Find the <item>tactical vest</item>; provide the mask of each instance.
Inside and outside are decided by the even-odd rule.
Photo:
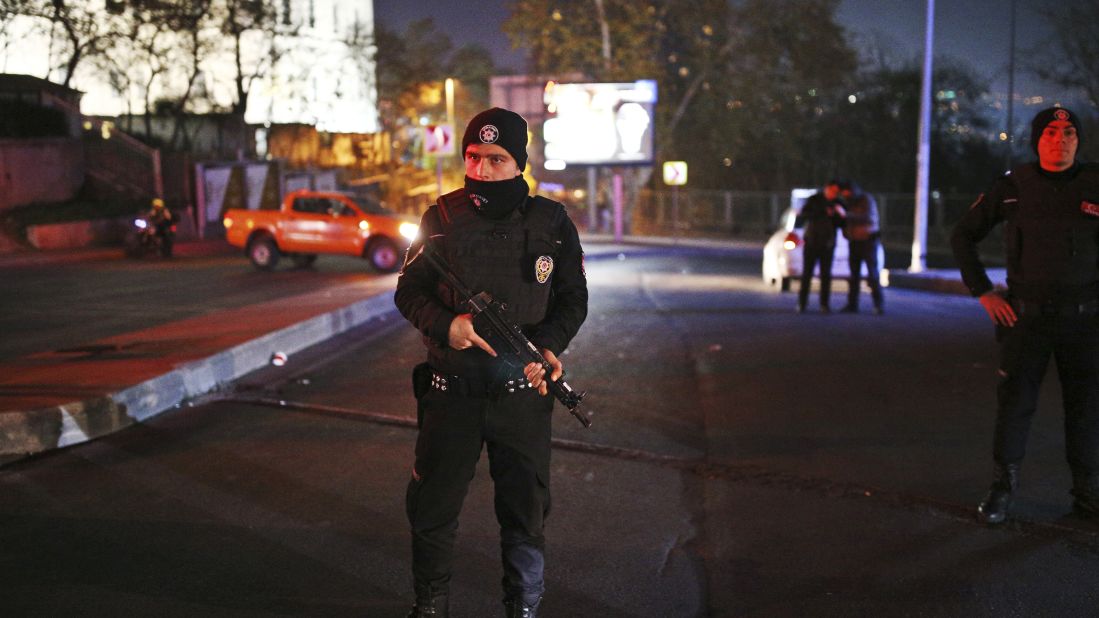
[[[1016,167],[1008,177],[1009,189],[1002,200],[1006,211],[1006,220],[1004,229],[1008,260],[1009,283],[1014,294],[1028,300],[1078,302],[1093,300],[1099,295],[1099,170],[1087,165],[1068,182],[1055,182],[1042,177],[1036,164]]]
[[[528,197],[525,204],[502,219],[494,220],[478,214],[465,189],[460,189],[439,197],[437,207],[443,237],[442,249],[449,264],[473,292],[487,291],[497,300],[506,305],[506,318],[524,328],[535,325],[543,320],[548,310],[552,280],[562,240],[559,236],[564,209],[561,204],[539,196]],[[438,292],[441,299],[449,299],[449,305],[461,314],[470,311],[464,299],[460,298],[442,281]]]

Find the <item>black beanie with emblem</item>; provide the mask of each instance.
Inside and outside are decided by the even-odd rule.
[[[1031,125],[1031,145],[1032,149],[1036,154],[1039,140],[1043,132],[1047,125],[1056,120],[1062,120],[1067,121],[1072,124],[1076,131],[1078,143],[1082,142],[1082,128],[1078,116],[1066,108],[1060,107],[1052,107],[1041,111],[1033,118]]]
[[[461,151],[463,158],[468,146],[473,143],[495,144],[503,148],[514,158],[520,171],[525,168],[527,160],[527,122],[523,117],[512,111],[496,107],[484,111],[476,115],[468,124],[462,140]]]

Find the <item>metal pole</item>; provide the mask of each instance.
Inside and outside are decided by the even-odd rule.
[[[454,106],[455,80],[452,78],[446,78],[444,84],[446,104],[447,123],[454,129]]]
[[[926,257],[929,177],[931,106],[932,68],[934,21],[934,0],[927,0],[927,11],[924,62],[921,90],[917,164],[917,174],[914,223],[914,234],[909,271],[915,273],[926,271]]]
[[[614,241],[620,243],[623,239],[623,213],[624,209],[623,180],[621,174],[615,173],[613,180],[614,202]]]
[[[1010,23],[1010,35],[1008,85],[1006,140],[1007,147],[1006,169],[1010,170],[1013,165],[1014,127],[1013,110],[1014,94],[1016,33],[1016,0],[1011,0]]]
[[[599,218],[601,213],[597,212],[598,203],[597,186],[597,168],[594,166],[588,166],[587,171],[588,199],[588,212],[589,230],[593,233],[602,232],[599,226],[600,224]]]

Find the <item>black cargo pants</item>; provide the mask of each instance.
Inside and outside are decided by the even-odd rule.
[[[1066,457],[1075,479],[1099,476],[1099,320],[1093,307],[1080,312],[1056,306],[1037,307],[1014,302],[1020,320],[1012,327],[997,327],[997,337],[1000,342],[1000,380],[997,391],[998,409],[994,438],[993,459],[1000,465],[1021,463],[1025,455],[1028,434],[1037,405],[1039,390],[1052,355],[1062,387]]]
[[[446,589],[450,578],[459,514],[483,446],[487,445],[490,473],[494,483],[496,517],[500,527],[504,593],[507,598],[520,598],[532,606],[543,593],[544,545],[543,525],[550,509],[549,476],[552,396],[540,396],[533,388],[494,397],[476,397],[430,388],[419,400],[420,429],[416,445],[414,470],[406,492],[406,508],[412,531],[413,571],[416,584]]]
[[[829,307],[830,303],[832,276],[832,269],[835,246],[824,246],[812,243],[806,243],[803,247],[803,268],[800,282],[798,303],[801,308],[805,309],[810,294],[814,271],[818,263],[820,276],[820,307]]]

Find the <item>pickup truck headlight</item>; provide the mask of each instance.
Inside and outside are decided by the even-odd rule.
[[[399,227],[399,233],[411,242],[417,237],[418,233],[418,226],[419,225],[407,222],[402,222]]]
[[[358,227],[361,231],[369,233],[370,225],[368,221],[364,220],[359,220]]]

